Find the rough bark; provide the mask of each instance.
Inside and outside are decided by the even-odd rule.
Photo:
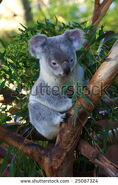
[[[95,164],[105,171],[106,175],[110,176],[111,177],[118,177],[118,166],[117,166],[108,160],[97,148],[93,148],[90,144],[83,140],[80,140],[80,144],[79,142],[78,148],[81,154],[88,158],[91,162]]]
[[[36,161],[43,167],[43,157],[46,155],[47,149],[44,148],[38,145],[37,145],[29,140],[25,138],[24,138],[16,133],[11,131],[11,130],[8,129],[1,126],[0,127],[0,140],[4,141],[4,142],[17,148],[18,150],[22,151],[22,152]]]

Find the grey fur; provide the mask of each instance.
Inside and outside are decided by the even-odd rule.
[[[49,139],[56,137],[59,131],[60,122],[63,122],[63,118],[65,117],[65,112],[72,107],[72,100],[64,94],[62,94],[61,89],[69,79],[72,81],[72,85],[75,80],[83,84],[84,82],[84,71],[82,67],[77,64],[76,54],[76,50],[80,49],[85,41],[83,32],[78,29],[70,30],[61,35],[53,37],[48,37],[45,35],[40,34],[33,37],[29,42],[29,47],[31,55],[39,59],[40,59],[40,75],[32,88],[29,99],[29,114],[31,122],[37,130],[39,132],[44,136]],[[59,91],[55,91],[56,88]]]

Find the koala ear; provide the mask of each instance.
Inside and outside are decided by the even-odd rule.
[[[39,34],[33,37],[29,40],[29,50],[31,55],[38,59],[40,59],[40,55],[44,45],[46,44],[47,40],[47,36],[42,34]]]
[[[82,30],[78,29],[72,29],[74,30],[69,30],[64,33],[64,34],[72,43],[76,51],[77,50],[79,50],[82,46],[83,48],[84,42],[85,44],[84,32]]]

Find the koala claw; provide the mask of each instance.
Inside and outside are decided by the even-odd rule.
[[[61,114],[60,112],[58,116],[56,116],[55,121],[54,120],[55,125],[59,125],[60,123],[64,122],[64,120],[66,117],[66,113]]]
[[[66,117],[66,113],[62,113],[64,114],[61,114],[62,121],[60,122],[63,122]]]

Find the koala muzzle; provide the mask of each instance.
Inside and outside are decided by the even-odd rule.
[[[70,67],[68,62],[64,62],[62,66],[64,74],[67,75],[71,72]]]

